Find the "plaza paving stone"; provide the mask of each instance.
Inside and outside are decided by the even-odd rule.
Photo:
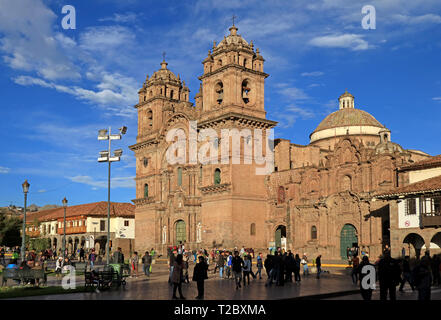
[[[250,284],[236,291],[234,280],[219,279],[219,274],[214,275],[210,270],[209,279],[205,281],[205,300],[272,300],[298,298],[326,294],[346,292],[357,290],[357,286],[353,284],[350,276],[339,274],[322,274],[320,279],[316,279],[315,273],[303,278],[300,284],[290,283],[280,287],[274,285],[265,287],[266,273],[262,280],[250,278]],[[166,265],[153,265],[153,275],[149,278],[144,275],[134,278],[128,278],[126,288],[106,290],[99,293],[93,291],[85,293],[54,295],[20,298],[28,300],[142,300],[170,300],[172,295],[172,288],[168,282],[168,269]],[[182,285],[183,293],[188,300],[194,300],[197,294],[196,283],[191,281]],[[404,293],[397,293],[397,299],[403,299],[416,300],[417,294],[409,289]],[[360,294],[352,294],[327,299],[334,300],[361,300]],[[49,276],[48,285],[61,285],[61,280]],[[433,290],[433,299],[441,299],[441,288]],[[81,286],[84,282],[84,276],[76,276],[77,286]],[[379,300],[379,289],[373,293],[373,300]],[[193,266],[190,264],[190,281],[193,273]]]

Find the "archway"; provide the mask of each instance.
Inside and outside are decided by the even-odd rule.
[[[286,226],[282,225],[279,225],[276,230],[275,233],[275,244],[276,248],[282,248],[286,250]]]
[[[431,254],[441,253],[441,232],[438,232],[432,237],[430,245]]]
[[[80,243],[80,247],[85,248],[86,240],[87,239],[83,236],[82,235]]]
[[[407,251],[407,255],[411,256],[411,257],[415,256],[418,260],[421,254],[421,250],[425,243],[424,239],[419,235],[415,233],[410,233],[404,238],[403,243],[408,245]]]
[[[348,259],[347,258],[347,248],[358,247],[358,240],[357,231],[355,227],[351,224],[345,224],[342,229],[340,235],[340,250],[341,258],[344,260]]]
[[[184,221],[182,220],[178,220],[175,225],[175,232],[176,244],[178,245],[185,242],[186,240],[186,225]]]

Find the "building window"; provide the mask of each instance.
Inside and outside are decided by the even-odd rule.
[[[254,236],[255,234],[256,236],[256,227],[255,223],[252,223],[250,226],[250,235]]]
[[[127,227],[129,226],[129,220],[125,220],[124,222],[124,226]]]
[[[106,221],[104,220],[100,220],[100,231],[102,232],[106,230]]]
[[[342,191],[351,191],[352,189],[352,180],[350,176],[349,175],[345,175],[342,179]]]
[[[149,195],[148,190],[149,192],[148,188],[148,184],[145,184],[144,187],[144,198],[148,198]]]
[[[181,186],[182,184],[182,169],[180,166],[177,170],[178,178],[178,186]]]
[[[415,215],[416,213],[416,199],[414,198],[409,198],[411,199],[406,199],[405,204],[405,214],[408,215]]]
[[[223,84],[222,82],[218,82],[215,86],[215,91],[217,95],[217,100],[216,100],[218,104],[221,104],[223,100]]]
[[[221,183],[221,170],[218,168],[216,168],[214,172],[214,184],[217,185]]]
[[[312,226],[311,229],[311,240],[316,240],[317,238],[317,230],[316,226]]]
[[[278,200],[277,200],[279,204],[284,203],[285,201],[285,190],[283,186],[280,186],[278,190]]]

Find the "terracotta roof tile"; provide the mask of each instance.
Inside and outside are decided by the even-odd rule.
[[[376,198],[388,198],[405,195],[412,194],[427,192],[432,192],[441,191],[441,175],[427,179],[414,183],[404,186],[393,189],[387,192],[384,192],[380,194],[375,195]]]
[[[98,202],[79,205],[71,206],[66,207],[66,217],[71,217],[83,215],[84,216],[107,216],[107,202],[103,201],[102,202]],[[36,218],[40,221],[46,221],[55,220],[64,216],[64,210],[63,206],[58,208],[52,209],[30,213],[26,217],[28,221],[32,221]],[[111,207],[110,213],[111,217],[129,217],[133,218],[135,215],[135,205],[128,203],[121,203],[111,202]]]
[[[441,166],[441,155],[437,155],[432,157],[428,159],[426,159],[410,164],[399,167],[399,171],[413,170],[427,168],[432,167],[436,167]]]

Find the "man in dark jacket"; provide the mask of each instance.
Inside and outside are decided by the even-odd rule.
[[[403,290],[403,288],[407,280],[412,289],[413,292],[414,288],[411,278],[411,271],[409,259],[409,256],[405,256],[404,260],[402,262],[402,270],[403,276],[401,284],[399,290],[401,293]]]
[[[236,290],[239,288],[241,288],[242,272],[244,264],[244,263],[243,259],[239,256],[239,252],[237,251],[234,252],[234,256],[232,259],[232,270],[235,278],[236,286]]]
[[[220,278],[223,278],[223,274],[225,262],[224,252],[220,252],[218,256],[217,263],[217,268],[219,268],[219,274]]]
[[[144,256],[142,258],[143,267],[145,275],[149,277],[150,275],[150,268],[152,261],[152,257],[148,251],[146,251]]]
[[[369,261],[369,259],[367,255],[363,256],[362,261],[359,265],[358,268],[358,272],[360,283],[360,291],[363,299],[366,300],[371,300],[372,296],[372,293],[373,289],[371,288],[365,288],[363,285],[363,281],[364,277],[368,275],[367,270],[362,270],[364,266],[369,266],[374,267]],[[366,273],[362,272],[365,271]]]
[[[428,256],[426,254],[421,260],[419,264],[413,271],[413,276],[414,284],[418,291],[418,300],[431,300],[431,294],[432,276],[430,268],[430,261]]]
[[[195,299],[203,299],[204,297],[204,280],[208,279],[208,265],[207,265],[203,256],[199,256],[198,258],[198,262],[194,268],[194,271],[192,280],[197,282],[198,295]]]
[[[396,260],[391,257],[389,249],[384,251],[384,257],[380,261],[378,265],[378,269],[380,286],[380,300],[387,300],[388,291],[389,293],[390,300],[396,300],[396,286],[401,283],[401,270]]]
[[[316,259],[317,276],[317,279],[320,279],[321,269],[321,255],[318,255]]]

